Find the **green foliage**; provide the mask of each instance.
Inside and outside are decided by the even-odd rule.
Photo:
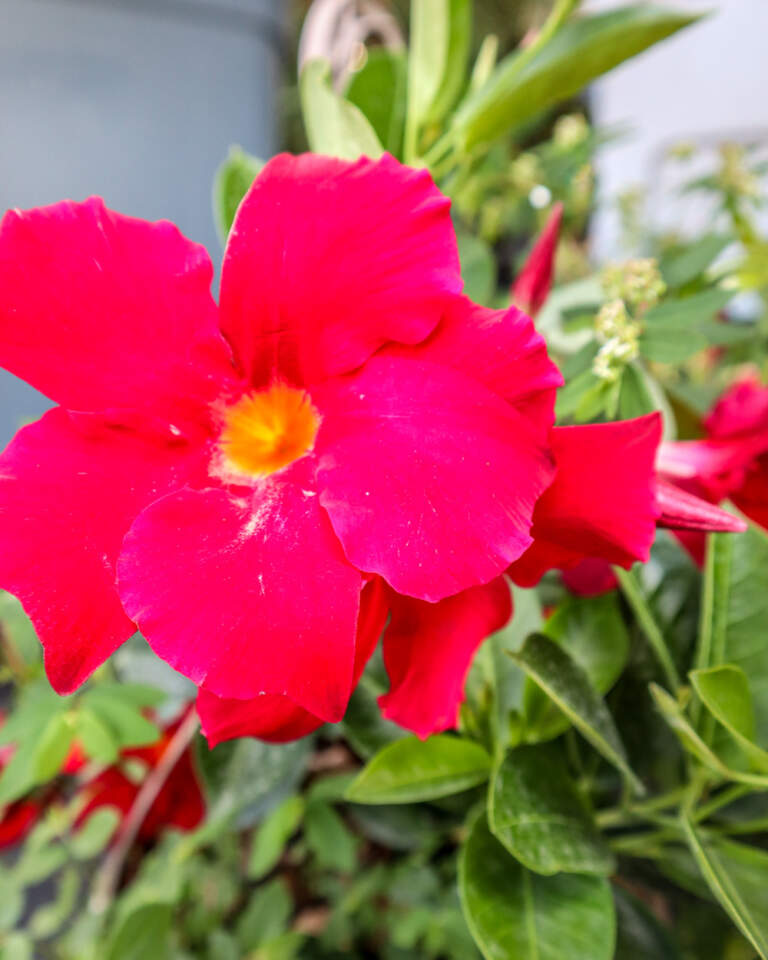
[[[695,21],[696,17],[678,13],[647,4],[639,4],[573,20],[565,24],[549,42],[531,56],[525,51],[515,53],[501,62],[484,85],[461,105],[453,120],[453,130],[467,148],[500,137],[540,112],[578,93],[592,80]]]
[[[214,218],[220,241],[224,245],[231,229],[238,208],[245,194],[263,167],[263,162],[252,156],[237,146],[233,146],[215,174],[213,188],[213,206]]]
[[[490,758],[484,749],[470,741],[447,735],[435,735],[424,741],[411,737],[397,741],[385,747],[373,757],[347,791],[346,798],[354,803],[408,803],[446,797],[466,790],[487,780],[490,773]]]
[[[475,819],[464,847],[460,868],[460,891],[467,921],[484,956],[490,960],[505,960],[512,957],[528,957],[540,960],[612,960],[615,940],[615,918],[610,887],[606,879],[599,877],[566,873],[553,876],[544,876],[531,872],[515,861],[489,831],[483,813]]]
[[[335,93],[330,84],[330,69],[324,61],[316,60],[305,65],[300,81],[300,89],[303,113],[309,142],[313,151],[346,159],[356,159],[362,155],[376,158],[383,153],[383,148],[373,128],[362,112],[349,101]]]

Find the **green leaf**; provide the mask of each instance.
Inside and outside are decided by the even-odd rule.
[[[626,663],[629,652],[629,638],[616,595],[610,593],[595,597],[574,597],[564,600],[547,622],[542,632],[557,643],[585,672],[591,684],[597,692],[604,694],[610,690],[620,675]],[[570,722],[534,681],[528,679],[525,692],[526,739],[549,739],[566,730]]]
[[[496,265],[491,248],[480,238],[464,230],[457,229],[456,234],[458,244],[462,276],[465,284],[463,293],[475,302],[488,305],[496,290]]]
[[[278,937],[287,930],[293,907],[293,903],[285,884],[281,879],[276,879],[256,890],[237,922],[237,938],[242,950],[252,950]]]
[[[58,775],[68,754],[76,733],[75,717],[68,713],[62,713],[52,716],[42,733],[33,755],[32,768],[37,783],[43,783]]]
[[[350,76],[345,95],[346,99],[360,110],[370,123],[381,143],[388,152],[399,158],[402,154],[402,146],[406,108],[407,66],[404,55],[400,52],[381,48],[368,48],[364,65]]]
[[[738,744],[753,761],[756,768],[764,772],[768,771],[768,753],[755,744],[755,719],[751,692],[747,676],[740,667],[726,664],[721,666],[691,672],[690,677],[697,695],[711,713],[728,731]]]
[[[526,641],[522,649],[516,654],[510,654],[566,715],[574,725],[605,759],[623,773],[633,790],[643,794],[644,788],[629,766],[623,746],[610,713],[597,692],[591,684],[585,671],[563,650],[553,641],[541,634],[533,634]]]
[[[298,828],[304,812],[304,801],[301,796],[293,795],[287,798],[268,814],[255,833],[248,866],[248,876],[257,881],[270,872],[278,862],[288,841]]]
[[[385,747],[371,759],[347,792],[346,799],[352,802],[376,804],[406,803],[436,799],[464,791],[487,780],[490,774],[491,762],[487,752],[475,743],[450,735],[436,735],[425,741],[410,737],[397,741]]]
[[[214,176],[213,189],[213,209],[215,223],[220,241],[224,245],[231,229],[238,208],[243,198],[255,179],[263,168],[264,162],[248,153],[238,146],[231,146],[227,157],[218,168]]]
[[[715,287],[690,296],[681,298],[668,298],[658,305],[648,310],[643,317],[643,323],[648,327],[661,327],[683,331],[700,322],[711,320],[734,297],[734,291]]]
[[[495,139],[546,109],[580,92],[589,82],[682,28],[694,22],[697,17],[646,4],[639,4],[572,20],[566,23],[533,58],[526,57],[525,51],[515,53],[503,60],[483,87],[464,101],[454,116],[453,127],[466,147]]]
[[[160,738],[160,731],[156,724],[147,719],[142,712],[142,706],[134,703],[130,694],[124,698],[121,694],[119,685],[115,691],[103,690],[96,685],[84,694],[81,702],[89,708],[110,731],[122,748],[138,747],[153,744]]]
[[[408,72],[408,100],[406,126],[406,161],[412,160],[417,153],[418,134],[424,123],[440,121],[456,100],[464,85],[471,40],[472,10],[469,0],[418,0],[411,5],[411,17]]]
[[[763,789],[768,789],[768,777],[730,769],[700,736],[686,717],[680,704],[664,690],[651,682],[649,689],[657,705],[668,724],[674,731],[686,751],[697,758],[701,763],[724,778],[751,785]]]
[[[307,63],[302,70],[299,86],[304,124],[311,149],[315,152],[350,160],[358,159],[361,155],[375,158],[381,157],[384,150],[373,128],[360,110],[351,103],[334,92],[330,83],[330,67],[324,60],[314,60]]]
[[[666,326],[656,326],[646,329],[639,338],[639,348],[643,357],[650,361],[664,363],[679,363],[708,346],[707,338],[701,333],[694,329],[687,328],[683,330],[670,324]]]
[[[482,813],[473,824],[461,855],[459,867],[459,885],[464,914],[471,932],[486,960],[612,960],[615,934],[615,918],[610,886],[606,879],[589,875],[561,874],[548,878],[531,872],[515,861],[489,831]]]
[[[172,908],[168,903],[144,903],[126,914],[115,929],[110,946],[106,954],[106,960],[146,960],[151,957],[165,957],[170,955],[169,937],[171,928]]]
[[[488,817],[491,831],[523,866],[539,874],[551,875],[561,872],[606,875],[612,873],[615,865],[610,850],[595,826],[584,800],[566,771],[566,764],[560,750],[554,745],[540,744],[535,746],[521,746],[508,753],[494,773],[490,791]]]
[[[733,237],[721,235],[709,234],[702,237],[694,243],[672,252],[663,257],[660,262],[660,269],[663,279],[670,288],[678,288],[687,284],[701,275],[707,268],[732,241]]]
[[[314,800],[307,805],[304,828],[304,835],[307,846],[314,855],[318,865],[322,868],[350,875],[357,867],[357,840],[331,805],[325,802]]]
[[[34,960],[34,943],[27,934],[16,931],[12,933],[3,940],[1,956],[3,960]]]
[[[650,413],[657,409],[655,400],[647,385],[645,372],[635,361],[625,367],[622,376],[619,403],[619,415],[621,419],[630,419]]]
[[[705,668],[726,663],[742,668],[749,679],[755,714],[755,738],[757,743],[768,744],[768,644],[761,641],[768,618],[768,535],[758,527],[751,525],[744,534],[711,534],[709,540],[705,590],[702,615],[702,628],[696,668]]]
[[[642,902],[617,885],[614,889],[614,895],[617,912],[618,928],[616,951],[616,960],[682,960],[682,955],[669,933]]]
[[[104,807],[95,810],[89,815],[83,824],[78,827],[69,840],[68,847],[76,859],[83,860],[91,859],[101,853],[115,833],[122,815],[113,807]]]
[[[765,894],[768,883],[768,854],[764,851],[720,839],[711,841],[704,838],[689,820],[685,820],[684,824],[689,845],[703,875],[712,892],[735,924],[764,960],[768,960],[768,899]]]
[[[80,741],[87,756],[101,763],[109,765],[116,763],[119,753],[119,743],[109,727],[102,721],[95,712],[86,708],[82,708],[78,711],[76,719],[76,735]]]

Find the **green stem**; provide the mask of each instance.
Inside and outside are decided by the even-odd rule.
[[[731,538],[724,534],[708,534],[699,626],[699,636],[695,662],[696,669],[704,669],[722,662],[724,657],[726,623],[725,618],[728,603],[729,577],[732,549]],[[711,744],[716,721],[711,714],[707,715],[701,727],[702,703],[696,698],[691,706],[691,718],[694,727],[700,730],[704,743]]]
[[[754,788],[750,786],[742,784],[734,784],[721,791],[707,803],[697,809],[693,817],[694,822],[700,822],[705,820],[712,816],[715,812],[746,795],[754,792]]]
[[[644,819],[663,810],[677,806],[685,795],[688,786],[676,788],[649,800],[633,803],[627,806],[610,808],[599,811],[595,818],[597,824],[601,827],[609,827],[630,825],[639,819]]]
[[[617,853],[649,859],[653,859],[659,856],[661,852],[659,846],[670,840],[679,839],[680,829],[665,828],[612,838],[608,841],[612,850]]]
[[[656,621],[633,571],[627,571],[618,567],[614,567],[614,572],[619,582],[623,593],[634,613],[642,630],[652,649],[671,689],[676,692],[681,684],[680,678],[668,648],[662,632]]]

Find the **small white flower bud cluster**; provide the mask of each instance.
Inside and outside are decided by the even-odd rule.
[[[642,316],[647,309],[657,303],[666,290],[655,259],[634,259],[622,264],[609,266],[604,272],[602,279],[604,288],[610,298],[599,311],[595,321],[595,331],[602,344],[593,362],[593,374],[603,381],[613,383],[619,380],[625,367],[638,357],[640,337],[643,331]]]
[[[603,287],[610,298],[622,299],[631,310],[642,312],[656,304],[666,291],[666,286],[660,274],[656,260],[651,258],[635,258],[622,263],[611,265],[604,270],[602,278]]]

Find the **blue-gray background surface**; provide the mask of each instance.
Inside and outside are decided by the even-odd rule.
[[[230,144],[237,143],[258,156],[267,157],[277,148],[275,102],[280,73],[283,0],[0,0],[0,208],[29,207],[99,193],[114,210],[149,219],[170,218],[191,238],[206,245],[218,266],[220,250],[212,222],[210,196],[212,177]],[[5,445],[21,422],[37,417],[50,403],[15,378],[0,371],[0,449]]]

